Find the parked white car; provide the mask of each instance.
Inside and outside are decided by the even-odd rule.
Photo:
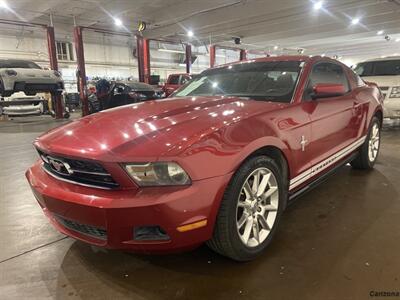
[[[18,92],[13,94],[9,97],[3,98],[0,103],[1,111],[2,109],[2,114],[10,116],[18,116],[35,115],[39,115],[43,114],[46,107],[47,109],[46,101],[43,94],[38,94],[34,96],[29,96],[22,92]]]
[[[51,70],[45,70],[32,61],[6,59],[8,60],[0,60],[0,96],[9,97],[15,92],[21,91],[28,95],[34,95],[39,92],[52,92],[61,94],[64,88],[64,83],[60,72]]]
[[[379,87],[382,93],[385,97],[384,102],[384,118],[400,118],[400,56],[393,56],[384,58],[374,59],[359,63],[355,66],[354,71],[367,82],[375,82]]]

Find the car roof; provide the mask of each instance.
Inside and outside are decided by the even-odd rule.
[[[223,68],[227,67],[231,65],[236,65],[246,63],[268,62],[283,61],[290,61],[309,62],[321,59],[328,61],[336,62],[341,64],[343,64],[338,61],[334,59],[325,56],[323,57],[318,55],[318,56],[296,55],[282,55],[278,56],[273,56],[250,59],[224,64],[213,67],[213,68],[217,69],[218,68]]]
[[[400,56],[389,56],[385,57],[377,58],[366,60],[359,63],[367,62],[382,61],[399,60],[400,60]]]

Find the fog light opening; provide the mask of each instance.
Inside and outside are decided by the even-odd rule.
[[[166,240],[170,240],[170,238],[166,232],[159,226],[140,226],[134,228],[134,240],[150,241],[157,240],[161,240],[165,241]]]

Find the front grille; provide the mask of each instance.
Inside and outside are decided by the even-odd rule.
[[[62,225],[67,228],[74,231],[93,237],[98,239],[105,240],[107,239],[107,232],[105,229],[92,226],[92,225],[83,224],[58,216],[56,216],[57,221]]]
[[[110,174],[98,163],[90,161],[78,160],[57,156],[49,155],[40,150],[38,150],[40,156],[44,162],[43,167],[46,172],[61,180],[86,186],[110,189],[119,187],[118,183],[116,183]]]

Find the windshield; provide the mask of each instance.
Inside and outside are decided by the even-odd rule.
[[[209,96],[222,95],[229,96],[246,97],[257,100],[264,100],[280,102],[290,102],[292,98],[299,75],[300,69],[300,61],[279,61],[277,62],[262,62],[238,64],[220,68],[206,70],[197,77],[184,86],[174,95],[175,97],[194,96]]]
[[[400,75],[400,60],[388,60],[386,61],[380,61],[366,62],[358,64],[357,65],[354,69],[355,72],[360,76],[389,76]]]
[[[0,60],[0,68],[15,68],[34,69],[40,69],[42,68],[35,63],[30,61],[16,60]]]

